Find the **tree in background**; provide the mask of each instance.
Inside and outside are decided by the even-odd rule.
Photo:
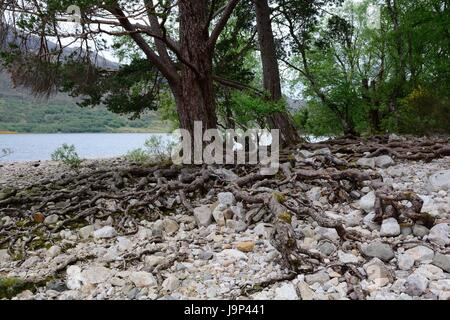
[[[212,61],[217,42],[239,0],[219,1],[209,1],[205,0],[193,1],[182,0],[177,2],[161,0],[156,3],[152,0],[134,1],[65,1],[47,0],[45,1],[4,1],[0,3],[2,34],[10,34],[11,27],[16,37],[20,38],[20,45],[9,45],[11,39],[7,37],[3,39],[3,48],[8,47],[7,61],[16,84],[29,86],[37,92],[47,92],[52,88],[61,84],[60,74],[64,75],[65,88],[72,88],[74,94],[88,94],[93,102],[112,102],[116,106],[126,108],[126,103],[131,102],[131,109],[135,109],[144,102],[154,101],[162,86],[167,86],[173,95],[177,108],[181,127],[193,132],[194,121],[202,121],[204,129],[215,128],[217,124],[213,81],[214,77]],[[103,35],[118,37],[127,37],[145,55],[145,60],[134,61],[131,65],[116,72],[109,70],[97,71],[94,65],[92,54],[105,46]],[[80,25],[67,28],[68,24],[73,18],[66,10],[71,5],[77,5],[81,10]],[[67,39],[80,47],[69,57],[64,55]],[[55,45],[51,47],[49,38],[56,38]],[[97,93],[92,88],[97,88],[106,87]]]
[[[450,68],[449,63],[447,34],[448,30],[448,4],[438,0],[405,1],[387,1],[381,7],[380,28],[374,28],[368,23],[367,10],[369,5],[378,5],[378,1],[368,1],[358,4],[348,1],[339,9],[333,9],[334,14],[324,10],[320,1],[309,3],[310,15],[308,10],[298,11],[296,7],[280,6],[285,19],[280,21],[290,30],[289,42],[293,54],[284,56],[284,62],[299,73],[298,81],[305,84],[304,94],[311,100],[308,112],[302,111],[301,120],[306,127],[315,133],[330,134],[379,133],[385,131],[405,133],[446,132],[450,126],[449,117],[449,99],[448,76]],[[426,34],[437,33],[436,37]],[[324,120],[332,125],[324,125]]]
[[[272,11],[267,0],[254,0],[255,4],[256,20],[261,57],[263,72],[263,85],[264,89],[268,94],[268,100],[277,103],[281,103],[283,98],[282,94],[280,73],[274,34],[273,34],[271,15]],[[285,109],[281,107],[281,110],[272,113],[267,116],[268,125],[273,129],[282,128],[281,133],[282,142],[286,145],[293,145],[298,144],[301,140],[291,117]]]

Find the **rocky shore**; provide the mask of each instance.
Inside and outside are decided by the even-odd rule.
[[[103,215],[88,218],[81,224],[64,225],[61,229],[55,228],[64,218],[57,214],[29,212],[38,224],[44,225],[41,233],[24,240],[35,243],[46,234],[42,245],[27,249],[25,256],[15,256],[4,243],[0,251],[0,294],[2,298],[23,299],[138,299],[283,299],[296,300],[399,299],[406,300],[417,299],[450,300],[450,156],[429,161],[411,161],[383,155],[372,158],[361,158],[355,164],[362,172],[380,175],[384,184],[399,192],[415,192],[423,201],[422,211],[433,217],[434,224],[428,226],[421,222],[402,221],[393,217],[384,219],[381,224],[375,222],[376,190],[368,181],[347,202],[331,202],[326,195],[326,185],[317,184],[304,193],[321,215],[335,221],[341,221],[345,228],[363,236],[359,242],[342,239],[335,228],[325,228],[309,217],[302,219],[294,216],[291,223],[299,249],[319,255],[313,271],[293,274],[280,262],[281,256],[273,242],[272,235],[274,228],[273,220],[266,219],[268,208],[249,205],[230,190],[217,193],[211,192],[192,202],[192,213],[177,205],[184,201],[178,196],[163,201],[165,210],[155,220],[138,219],[135,232],[125,232],[116,226],[120,217]],[[84,164],[80,172],[68,172],[64,166],[53,162],[44,162],[4,164],[0,165],[0,203],[9,197],[11,190],[30,187],[50,179],[63,180],[73,175],[84,175],[106,166],[112,170],[124,165],[124,160],[114,159],[101,162],[91,161]],[[15,213],[4,205],[0,218],[0,234],[17,227],[18,223]],[[296,150],[297,161],[308,162],[331,150]],[[122,210],[114,197],[97,202],[97,207],[108,208],[107,212]],[[237,178],[231,170],[215,168],[215,173],[231,181]],[[268,187],[256,186],[254,191],[267,192]],[[52,206],[57,208],[64,205],[55,200]],[[150,207],[160,207],[156,200]]]

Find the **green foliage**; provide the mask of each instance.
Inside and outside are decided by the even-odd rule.
[[[140,165],[144,165],[149,163],[151,158],[150,154],[145,150],[141,148],[137,149],[136,149],[129,151],[125,157],[129,162],[135,163]]]
[[[10,299],[14,297],[22,292],[26,290],[34,289],[34,286],[18,278],[0,278],[0,299]]]
[[[146,140],[144,144],[144,148],[141,148],[129,151],[125,157],[129,161],[141,165],[145,165],[149,164],[162,162],[168,160],[170,157],[172,149],[175,147],[175,143],[171,142],[164,142],[162,138],[163,137],[153,136]]]
[[[450,133],[450,100],[445,100],[422,88],[417,88],[411,92],[408,96],[402,99],[398,113],[384,119],[383,125],[386,131],[392,132],[393,131],[405,134],[414,134],[423,135],[431,132],[436,133]]]
[[[139,119],[132,120],[127,117],[116,114],[107,110],[103,107],[87,108],[82,108],[78,106],[69,98],[53,98],[49,100],[42,100],[28,99],[17,96],[17,92],[8,91],[0,84],[0,90],[6,93],[3,103],[0,103],[0,131],[3,130],[24,133],[91,133],[106,132],[110,133],[127,132],[169,132],[167,126],[160,116],[152,112],[146,112],[141,115]]]
[[[62,146],[55,150],[55,151],[51,156],[52,160],[55,161],[59,161],[66,165],[72,169],[78,169],[80,166],[82,162],[77,153],[74,145],[63,144]]]
[[[282,112],[284,109],[284,101],[275,102],[264,99],[262,96],[256,96],[250,93],[243,91],[233,91],[231,95],[231,100],[228,105],[234,112],[236,122],[243,126],[256,125],[264,126],[267,116],[276,112]]]

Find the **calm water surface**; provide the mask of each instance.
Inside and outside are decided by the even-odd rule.
[[[103,133],[99,134],[22,134],[0,135],[0,150],[6,148],[14,151],[11,155],[0,159],[0,162],[11,161],[15,161],[19,162],[26,161],[50,160],[53,152],[64,143],[75,145],[77,151],[80,157],[86,159],[109,158],[125,155],[129,151],[134,149],[143,147],[145,141],[152,136],[161,136],[164,140],[170,139],[170,135],[164,134],[152,134],[148,133],[142,134],[138,133],[122,134],[107,134]]]

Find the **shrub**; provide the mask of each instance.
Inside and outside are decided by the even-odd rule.
[[[138,164],[143,165],[148,163],[149,161],[150,163],[150,156],[147,151],[146,151],[141,148],[140,148],[128,152],[126,156],[124,157],[129,161]]]
[[[55,161],[59,161],[73,169],[78,169],[80,166],[82,162],[77,153],[74,145],[63,144],[62,146],[55,150],[55,151],[51,156],[52,160]]]
[[[144,144],[144,148],[135,149],[127,153],[126,158],[127,160],[141,165],[148,164],[154,162],[160,162],[168,160],[170,157],[172,148],[174,147],[174,143],[164,142],[161,137],[157,136],[153,136],[146,140]]]

